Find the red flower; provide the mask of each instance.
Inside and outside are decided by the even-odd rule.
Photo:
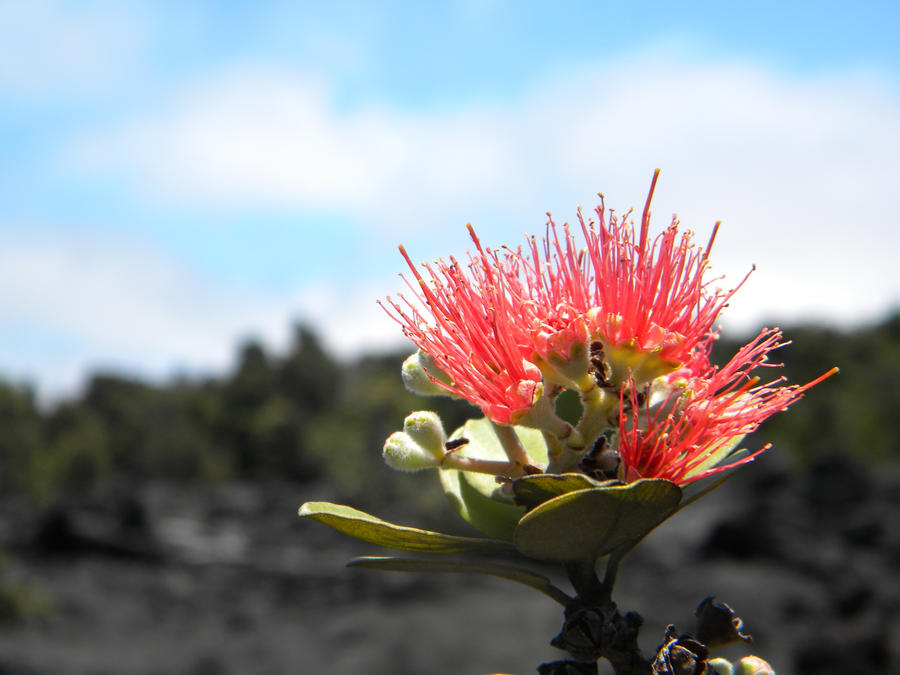
[[[400,303],[387,298],[390,308],[384,308],[403,328],[405,334],[423,351],[429,354],[452,381],[449,385],[433,377],[435,383],[480,407],[486,416],[500,424],[510,424],[516,413],[529,410],[541,393],[541,374],[537,367],[523,358],[523,328],[516,306],[519,290],[516,272],[506,268],[492,251],[484,251],[470,225],[469,230],[477,249],[477,255],[470,255],[467,274],[458,261],[451,257],[449,264],[439,259],[434,266],[423,264],[428,278],[423,278],[401,245],[400,250],[417,282],[417,287],[406,281],[421,306],[427,308],[428,318],[422,314],[418,306],[400,294]]]
[[[787,407],[824,376],[804,386],[787,386],[778,381],[762,386],[750,371],[765,364],[768,353],[781,345],[779,331],[763,331],[720,370],[711,366],[708,358],[718,315],[736,290],[719,291],[706,276],[717,224],[706,247],[694,245],[691,232],[679,232],[677,219],[655,238],[649,237],[650,205],[658,176],[655,172],[637,232],[629,219],[630,212],[620,219],[601,204],[596,210],[597,222],[587,222],[578,211],[583,246],[564,223],[562,233],[550,219],[544,239],[530,238],[524,248],[495,250],[483,247],[470,225],[469,230],[475,249],[466,265],[440,260],[420,272],[401,246],[400,250],[417,283],[407,282],[416,300],[387,298],[386,311],[401,324],[406,335],[444,372],[430,374],[436,384],[480,407],[496,424],[532,424],[567,443],[551,449],[552,468],[569,471],[585,446],[589,447],[619,419],[619,451],[629,481],[641,477],[659,477],[683,484],[719,472],[738,441],[772,414]],[[553,399],[561,385],[581,392],[584,414],[575,429],[554,416]],[[653,395],[645,403],[635,392],[643,388]],[[670,391],[661,403],[659,391]],[[539,402],[543,404],[536,414],[529,416]]]
[[[755,430],[760,423],[775,413],[784,410],[810,388],[836,372],[835,368],[805,385],[783,385],[781,379],[759,386],[759,377],[750,373],[758,367],[776,365],[767,362],[768,354],[783,345],[781,331],[773,329],[764,331],[746,345],[721,369],[710,366],[705,357],[694,359],[690,368],[677,374],[679,378],[688,375],[687,383],[680,384],[661,402],[648,401],[642,407],[633,386],[628,395],[622,394],[619,416],[619,438],[618,451],[625,468],[626,481],[641,478],[662,478],[683,485],[751,461],[769,446],[729,464],[723,464],[743,436]]]
[[[677,219],[653,240],[649,237],[650,205],[659,171],[654,176],[642,215],[640,232],[636,233],[627,213],[621,219],[611,212],[607,215],[603,201],[596,210],[597,222],[585,221],[579,208],[578,217],[585,244],[581,248],[565,223],[561,237],[555,222],[549,220],[547,236],[539,246],[533,237],[530,241],[528,258],[515,253],[526,276],[527,298],[522,304],[522,312],[533,334],[538,354],[559,335],[555,345],[567,346],[566,334],[574,338],[585,333],[593,340],[602,340],[607,351],[628,350],[629,354],[606,354],[615,372],[617,359],[621,365],[613,375],[619,382],[628,377],[627,370],[636,371],[636,356],[655,359],[648,379],[678,367],[690,359],[700,343],[712,333],[718,314],[737,289],[726,292],[710,288],[711,282],[704,278],[708,267],[708,256],[718,228],[717,222],[707,246],[701,249],[693,243],[690,230],[679,235]]]

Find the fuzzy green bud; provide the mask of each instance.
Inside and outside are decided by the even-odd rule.
[[[404,432],[395,432],[386,440],[383,450],[383,456],[386,463],[394,469],[407,472],[412,472],[435,467],[439,465],[440,461],[417,444]]]
[[[404,432],[416,443],[435,456],[442,457],[445,451],[445,445],[447,437],[440,419],[438,415],[431,411],[418,411],[410,414],[404,421]]]
[[[434,413],[427,410],[411,413],[404,421],[404,431],[394,433],[386,440],[383,450],[383,456],[387,464],[396,470],[412,472],[440,466],[445,453],[446,436],[440,418]]]
[[[401,375],[404,385],[408,391],[423,396],[453,396],[451,392],[435,383],[429,375],[449,385],[451,379],[436,366],[432,357],[426,353],[419,350],[408,357],[403,363],[401,369]]]

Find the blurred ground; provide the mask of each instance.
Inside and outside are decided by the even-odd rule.
[[[7,550],[9,577],[44,593],[53,605],[49,615],[7,624],[0,629],[0,675],[174,675],[331,673],[371,675],[533,673],[539,663],[563,657],[547,643],[561,628],[561,608],[535,591],[501,580],[455,576],[417,576],[344,569],[343,562],[358,555],[384,552],[295,517],[301,501],[330,498],[327,487],[241,484],[188,489],[160,482],[152,485],[107,487],[40,512],[11,499],[0,508],[0,545]],[[737,610],[755,641],[751,651],[772,661],[780,674],[892,672],[900,666],[900,473],[884,469],[875,475],[844,459],[822,459],[801,476],[790,475],[775,452],[769,453],[714,494],[687,509],[650,536],[623,564],[615,596],[622,610],[636,610],[646,618],[641,645],[647,653],[656,647],[668,622],[690,631],[696,604],[713,594]]]

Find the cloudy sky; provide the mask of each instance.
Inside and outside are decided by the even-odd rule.
[[[214,372],[229,365],[238,340],[254,334],[276,348],[285,343],[293,319],[311,320],[341,355],[398,343],[398,328],[376,308],[376,299],[401,289],[399,242],[419,261],[466,252],[465,222],[470,221],[487,244],[518,243],[525,232],[541,232],[548,210],[561,222],[595,205],[598,191],[619,211],[642,206],[653,168],[663,169],[652,212],[659,228],[676,214],[703,239],[716,220],[724,221],[713,257],[715,271],[736,282],[753,263],[758,269],[727,311],[725,328],[812,318],[847,325],[876,319],[900,304],[900,170],[900,5],[894,2],[696,3],[555,2],[399,2],[0,2],[0,374],[33,383],[44,397],[75,393],[85,374],[98,367],[162,378],[177,372]]]

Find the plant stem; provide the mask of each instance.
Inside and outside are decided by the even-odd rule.
[[[525,467],[531,465],[532,461],[522,445],[513,427],[501,425],[492,422],[493,429],[504,450],[511,464],[518,465],[519,471],[509,477],[516,477],[526,475]]]
[[[621,547],[613,551],[609,556],[602,584],[611,598],[613,588],[616,580],[619,563],[627,550]]]
[[[453,453],[446,453],[441,461],[440,468],[449,469],[455,469],[465,471],[501,476],[522,475],[521,467],[517,463],[509,462],[484,460],[466,457]]]
[[[561,633],[550,643],[554,646],[566,650],[577,660],[583,662],[604,658],[609,661],[616,675],[651,675],[651,663],[642,654],[637,642],[639,630],[643,621],[638,614],[631,612],[621,615],[611,597],[620,560],[632,547],[627,545],[612,552],[608,559],[603,581],[598,578],[593,560],[572,561],[565,564],[565,570],[577,593],[577,597],[566,607],[564,624]]]
[[[610,416],[614,414],[618,403],[618,396],[595,384],[592,388],[581,391],[582,416],[575,429],[580,432],[586,448],[590,449],[603,431],[612,428],[609,421]]]
[[[560,438],[544,430],[543,434],[548,447],[549,462],[546,473],[563,473],[576,471],[578,462],[581,454],[584,450],[584,444],[580,435],[573,427],[569,426],[570,431],[568,436]]]
[[[564,565],[568,577],[576,591],[579,600],[590,603],[601,604],[610,602],[610,595],[605,587],[600,581],[596,573],[594,560],[584,560],[575,562],[569,562]]]

